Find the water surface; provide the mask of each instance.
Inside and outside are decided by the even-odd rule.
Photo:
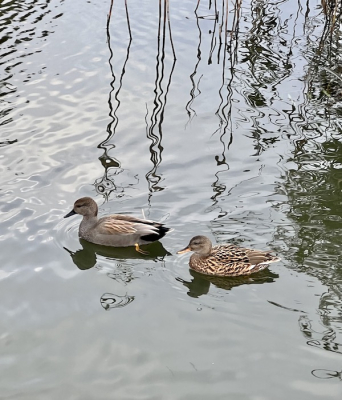
[[[338,45],[342,33],[336,27],[332,34],[320,2],[242,2],[240,9],[225,3],[179,1],[170,2],[170,24],[158,1],[129,1],[127,17],[124,1],[115,2],[108,21],[111,2],[27,1],[1,2],[1,123],[0,234],[2,261],[0,270],[1,322],[0,392],[3,399],[250,399],[304,399],[341,397],[342,344],[341,201],[341,60]],[[63,219],[75,200],[83,196],[95,197],[102,213],[130,213],[162,221],[175,230],[160,242],[147,247],[148,257],[129,249],[110,249],[78,240],[77,233],[80,217]],[[209,278],[189,271],[188,256],[174,255],[196,234],[206,234],[215,243],[229,242],[276,252],[283,260],[255,276],[232,279]]]

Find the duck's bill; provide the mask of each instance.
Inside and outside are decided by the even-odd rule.
[[[71,211],[67,214],[63,217],[65,218],[68,218],[69,217],[76,214],[77,213],[73,210]]]
[[[177,254],[181,254],[191,251],[189,247],[188,247],[184,248],[184,249],[177,252]]]

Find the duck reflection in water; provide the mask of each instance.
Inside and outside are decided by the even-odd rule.
[[[190,281],[186,281],[181,278],[176,278],[177,281],[182,283],[186,287],[190,290],[187,293],[189,297],[198,298],[203,295],[209,294],[210,284],[212,284],[218,288],[226,290],[230,290],[235,287],[242,285],[271,283],[275,281],[280,275],[274,273],[267,269],[254,274],[251,276],[225,277],[210,276],[202,274],[190,269],[189,272],[193,279]]]
[[[81,270],[86,270],[95,266],[97,261],[97,255],[102,256],[108,259],[124,260],[129,259],[139,259],[160,261],[164,259],[164,256],[171,255],[163,246],[160,242],[154,242],[145,246],[146,252],[149,254],[142,254],[136,251],[134,247],[119,248],[103,246],[91,243],[83,239],[79,239],[82,248],[74,252],[64,247],[64,248],[70,255],[75,265]]]

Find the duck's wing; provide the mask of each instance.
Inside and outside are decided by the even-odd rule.
[[[269,263],[279,261],[280,259],[267,252],[238,247],[234,245],[219,245],[213,247],[209,256],[205,257],[200,257],[195,254],[192,255],[190,259],[190,267],[196,271],[202,273],[209,275],[222,276],[234,276],[247,275],[266,269]]]
[[[154,234],[158,229],[158,225],[161,225],[149,220],[144,220],[126,215],[122,215],[112,215],[101,218],[98,222],[96,228],[99,234],[116,235],[114,234],[127,235],[132,234],[145,235]]]
[[[215,246],[212,255],[223,263],[230,264],[238,263],[245,264],[254,265],[278,261],[278,257],[273,256],[271,253],[262,251],[245,248],[238,247],[234,245],[218,245],[220,246]]]
[[[265,269],[269,264],[280,260],[279,258],[267,252],[255,250],[229,245],[218,246],[211,259],[216,275],[234,276],[243,275],[247,275]]]
[[[270,252],[266,252],[258,250],[244,249],[247,257],[251,265],[266,264],[268,264],[272,262],[276,262],[280,260],[280,258],[271,254]]]
[[[220,264],[229,264],[233,263],[244,262],[248,263],[249,261],[244,250],[246,250],[247,249],[240,248],[234,245],[218,245],[213,247],[210,257],[212,257],[217,260]]]

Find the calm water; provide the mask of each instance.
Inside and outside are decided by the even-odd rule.
[[[106,23],[111,1],[0,1],[1,126],[0,149],[1,164],[0,193],[1,230],[0,305],[1,318],[0,399],[57,399],[184,399],[293,400],[342,398],[342,274],[340,245],[342,240],[342,136],[341,33],[336,30],[330,38],[320,1],[243,2],[240,10],[234,14],[233,3],[228,4],[227,37],[225,41],[226,5],[212,2],[182,1],[170,1],[170,22],[175,61],[166,18],[157,1],[128,1],[128,23],[124,1],[115,1],[108,27]],[[150,255],[143,256],[130,249],[109,249],[77,240],[78,217],[62,219],[79,196],[96,197],[102,214],[118,212],[141,216],[141,208],[149,218],[163,221],[175,230],[161,241],[146,248]],[[250,278],[210,279],[189,271],[187,255],[175,256],[195,234],[207,234],[215,243],[229,242],[276,252],[283,261]]]

